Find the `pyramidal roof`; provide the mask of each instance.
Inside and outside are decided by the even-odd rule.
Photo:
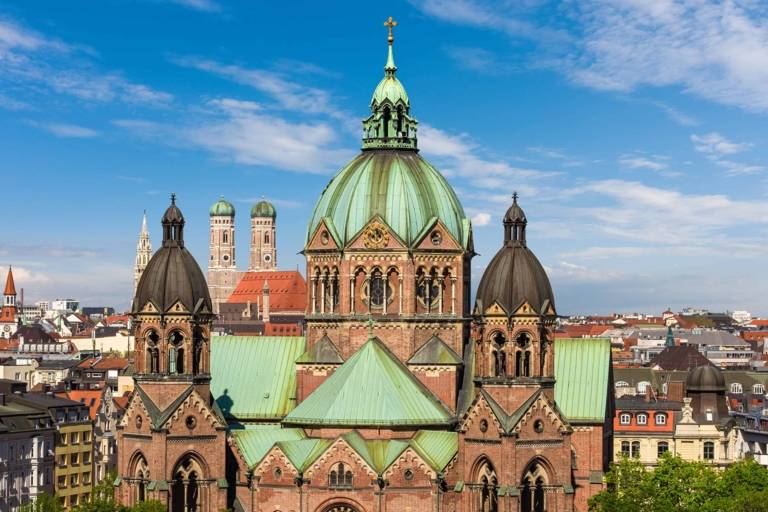
[[[324,335],[321,339],[317,341],[314,345],[296,360],[297,363],[309,363],[340,364],[344,362],[339,350],[328,336]]]
[[[379,339],[372,337],[284,419],[284,424],[363,427],[368,426],[418,426],[447,425],[452,421],[448,410],[386,347]]]
[[[419,348],[408,361],[407,363],[411,365],[461,365],[463,362],[456,352],[452,349],[437,335],[433,335],[430,339]]]
[[[16,295],[16,290],[12,271],[12,267],[9,266],[6,283],[4,291],[4,295]]]

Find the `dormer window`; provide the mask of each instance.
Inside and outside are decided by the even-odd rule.
[[[640,425],[647,425],[648,419],[648,415],[644,413],[642,413],[637,415],[637,424]]]
[[[629,425],[631,422],[631,414],[627,413],[622,413],[620,416],[620,424],[623,425]]]
[[[666,414],[661,413],[657,413],[655,416],[655,424],[658,425],[666,425],[666,421],[667,419]]]

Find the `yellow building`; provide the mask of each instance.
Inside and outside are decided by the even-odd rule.
[[[54,490],[61,503],[67,508],[72,508],[89,500],[94,486],[93,458],[94,448],[93,423],[90,419],[88,406],[78,402],[44,393],[25,393],[19,398],[23,401],[39,408],[47,409],[53,419],[57,429],[54,447]]]

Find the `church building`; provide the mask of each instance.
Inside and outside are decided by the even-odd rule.
[[[332,178],[321,194],[309,220],[303,252],[306,259],[305,335],[211,336],[215,313],[209,285],[183,243],[184,218],[173,200],[163,219],[163,245],[150,261],[139,284],[132,313],[136,345],[136,388],[118,430],[119,458],[116,496],[126,506],[148,498],[162,501],[171,512],[262,511],[351,512],[501,512],[586,511],[588,498],[601,490],[612,451],[613,398],[609,340],[557,339],[553,335],[557,314],[555,297],[545,270],[528,245],[528,221],[516,194],[499,227],[499,249],[480,278],[475,302],[471,302],[471,259],[475,256],[471,223],[450,183],[418,153],[416,118],[394,62],[392,28],[397,24],[390,17],[385,73],[371,97],[370,113],[363,121],[362,151]],[[234,208],[221,208],[214,217],[232,219],[217,225],[216,240],[233,240]],[[234,248],[212,246],[211,259],[219,266],[227,255],[234,266]],[[274,230],[256,221],[262,241],[274,241]],[[262,244],[259,266],[268,253]]]

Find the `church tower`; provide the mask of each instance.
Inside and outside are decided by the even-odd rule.
[[[134,286],[133,293],[134,297],[139,282],[152,254],[152,248],[147,223],[146,209],[143,215],[142,227],[137,245],[134,273]]]
[[[236,287],[239,274],[236,269],[235,248],[235,207],[222,197],[212,205],[209,211],[210,219],[210,237],[209,250],[210,254],[208,268],[208,285],[213,307],[213,312],[218,314],[220,309],[219,305],[227,300]]]
[[[276,251],[276,211],[273,205],[265,200],[261,200],[254,205],[251,210],[251,235],[250,248],[249,271],[254,271],[275,270],[277,266]]]
[[[121,505],[132,505],[144,500],[158,500],[165,504],[170,512],[211,512],[226,508],[226,490],[217,484],[225,478],[226,424],[210,392],[210,333],[214,316],[205,279],[199,266],[184,245],[184,218],[172,195],[171,204],[162,218],[163,238],[161,247],[149,261],[138,285],[131,313],[133,334],[135,338],[135,391],[118,426],[118,474],[116,496]]]
[[[11,337],[17,331],[19,324],[19,319],[16,304],[16,292],[12,269],[9,265],[9,267],[3,297],[2,309],[0,309],[0,337],[7,339]]]

